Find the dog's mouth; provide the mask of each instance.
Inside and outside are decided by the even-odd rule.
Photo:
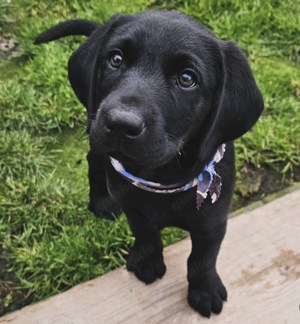
[[[132,166],[136,165],[136,161],[132,158],[126,155],[120,151],[111,151],[113,152],[108,152],[108,155],[117,160],[128,165]]]
[[[161,167],[169,163],[178,154],[183,143],[181,140],[174,137],[167,136],[164,131],[151,132],[153,131],[145,131],[139,137],[119,136],[105,132],[105,127],[99,127],[92,127],[90,135],[90,140],[91,150],[96,154],[106,154],[121,162],[134,168],[142,169],[140,168],[153,169]]]
[[[176,154],[178,154],[178,150],[174,149],[174,144],[168,143],[167,142],[158,147],[155,149],[147,148],[147,144],[141,145],[137,147],[131,146],[127,148],[122,148],[118,150],[109,151],[107,154],[117,160],[131,167],[136,167],[140,169],[144,168],[149,169],[155,169],[163,166],[169,163],[172,159],[176,158]]]

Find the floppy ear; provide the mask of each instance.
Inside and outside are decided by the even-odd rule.
[[[92,110],[93,104],[92,99],[93,95],[94,81],[95,76],[96,68],[98,64],[98,54],[101,44],[95,39],[96,37],[92,35],[73,53],[69,59],[68,64],[68,74],[69,80],[74,91],[78,98],[81,102],[87,109],[88,113]],[[97,31],[99,30],[100,34],[102,33],[103,25],[98,26]]]
[[[75,93],[84,106],[87,108],[87,116],[88,120],[87,125],[87,133],[89,133],[92,120],[100,100],[100,94],[97,85],[99,82],[101,76],[99,67],[101,58],[100,52],[108,35],[117,27],[131,19],[131,15],[117,15],[112,16],[105,24],[98,26],[96,30],[72,55],[69,60],[68,67],[68,74],[70,82]]]
[[[202,141],[198,157],[201,162],[206,161],[212,157],[216,151],[219,145],[233,140],[239,137],[248,131],[256,122],[263,110],[263,98],[257,86],[250,68],[245,57],[239,48],[232,42],[225,42],[221,41],[220,46],[223,62],[223,80],[219,94],[219,99],[216,105],[216,110],[213,111],[208,122],[209,127]]]
[[[36,40],[36,44],[47,42],[63,37],[74,35],[85,35],[90,37],[71,55],[68,64],[68,74],[71,85],[75,93],[83,105],[87,108],[88,120],[87,132],[89,132],[92,116],[99,102],[99,94],[97,90],[97,85],[100,78],[99,64],[101,59],[100,52],[106,37],[113,29],[131,19],[131,15],[114,15],[105,24],[100,24],[84,20],[75,20],[67,21],[57,25],[40,35]]]

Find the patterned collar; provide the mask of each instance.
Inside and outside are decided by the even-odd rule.
[[[196,206],[198,210],[206,198],[209,190],[211,198],[213,204],[218,199],[221,193],[221,189],[222,185],[221,178],[215,171],[215,163],[217,163],[223,158],[225,151],[226,145],[222,144],[218,149],[213,158],[204,168],[202,172],[195,178],[188,183],[182,186],[172,189],[168,189],[171,187],[162,184],[149,181],[135,176],[128,172],[120,161],[110,157],[110,161],[114,169],[128,181],[138,188],[155,193],[164,194],[169,194],[181,192],[186,191],[192,188],[197,186],[197,193]]]

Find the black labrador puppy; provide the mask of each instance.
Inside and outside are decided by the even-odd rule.
[[[211,312],[219,314],[227,297],[227,292],[216,270],[216,259],[226,231],[227,214],[233,190],[235,173],[233,140],[244,134],[255,124],[263,109],[263,100],[244,55],[234,43],[220,40],[195,20],[177,12],[161,12],[151,11],[132,15],[115,15],[103,24],[82,20],[72,20],[60,23],[39,36],[35,43],[40,44],[71,35],[84,35],[89,38],[71,55],[68,67],[70,82],[75,93],[87,110],[90,151],[87,156],[89,166],[90,200],[89,208],[97,215],[110,218],[117,217],[123,209],[136,240],[127,261],[127,269],[133,272],[142,281],[148,284],[163,276],[166,270],[163,257],[163,247],[160,232],[166,226],[180,227],[190,232],[192,243],[192,251],[188,259],[188,303],[203,316],[209,317]]]

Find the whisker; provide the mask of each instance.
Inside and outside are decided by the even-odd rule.
[[[166,136],[169,140],[170,138],[170,144],[174,147],[173,149],[175,158],[179,168],[182,168],[180,160],[180,158],[182,154],[181,147],[180,143],[177,143],[177,139],[174,135],[167,133],[166,132]]]

